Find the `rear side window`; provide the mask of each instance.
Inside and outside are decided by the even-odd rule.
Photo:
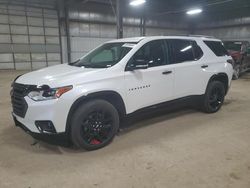
[[[203,55],[203,53],[201,49],[197,44],[195,41],[190,40],[174,39],[169,39],[171,40],[166,40],[170,43],[172,54],[172,63],[181,63],[189,61],[194,61],[200,59]]]
[[[205,44],[213,51],[216,56],[224,56],[228,55],[228,53],[224,46],[223,46],[222,42],[218,41],[204,41]]]
[[[172,51],[172,62],[175,63],[181,63],[187,61],[193,61],[194,59],[194,57],[191,42],[187,40],[170,40],[170,43]]]

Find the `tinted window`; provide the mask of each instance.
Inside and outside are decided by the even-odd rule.
[[[175,63],[181,63],[187,61],[191,61],[195,60],[193,50],[193,46],[191,42],[192,41],[184,40],[175,39],[173,40],[168,40],[170,43],[172,51],[172,62]]]
[[[153,41],[146,44],[140,49],[139,49],[131,59],[128,66],[133,63],[136,59],[140,59],[144,60],[148,62],[148,66],[151,67],[159,66],[164,65],[166,64],[165,49],[164,42],[160,40],[156,40],[158,41]]]
[[[204,41],[207,46],[213,51],[216,56],[224,56],[228,55],[228,53],[224,46],[223,46],[222,42],[218,41]]]

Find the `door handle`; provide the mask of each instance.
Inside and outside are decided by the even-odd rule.
[[[209,66],[207,65],[202,65],[201,68],[207,68]]]
[[[162,74],[167,75],[167,74],[171,74],[173,72],[171,71],[166,71],[162,72]]]

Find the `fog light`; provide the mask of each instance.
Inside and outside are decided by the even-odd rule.
[[[50,134],[56,133],[55,127],[54,126],[52,122],[50,121],[35,121],[35,124],[38,129],[41,133],[45,133]]]

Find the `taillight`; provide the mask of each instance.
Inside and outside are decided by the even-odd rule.
[[[234,68],[234,60],[230,59],[228,59],[227,62],[228,63],[232,65]]]

